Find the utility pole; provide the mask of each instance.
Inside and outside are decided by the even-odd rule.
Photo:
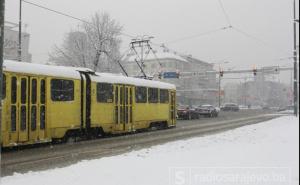
[[[5,18],[4,20],[5,12],[5,0],[0,0],[0,141],[2,137],[1,135],[2,121],[2,99],[3,91],[2,93],[3,87],[2,89],[3,83],[3,58],[4,45],[3,47],[4,41],[4,24]]]
[[[219,96],[218,97],[219,101],[218,99],[219,103],[219,109],[221,106],[221,77],[222,79],[221,74],[219,74]]]
[[[297,56],[297,29],[296,12],[296,0],[294,0],[294,18],[293,22],[294,30],[294,50],[293,55],[294,53],[294,113],[296,117],[298,114],[298,73]]]
[[[140,38],[135,39],[134,38],[130,44],[130,48],[132,52],[133,51],[136,55],[139,58],[135,59],[135,61],[137,64],[143,75],[143,78],[148,78],[147,74],[145,72],[145,66],[144,59],[146,58],[150,51],[152,51],[154,55],[156,55],[155,54],[150,44],[151,39],[154,37],[145,35]],[[144,48],[148,49],[146,56],[145,56],[144,52],[145,52]],[[138,53],[137,48],[141,49],[140,50],[140,54]]]
[[[18,52],[18,61],[20,61],[21,63],[22,59],[22,0],[20,0],[19,7],[19,37]]]

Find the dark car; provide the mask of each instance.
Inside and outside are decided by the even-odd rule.
[[[188,106],[184,106],[182,105],[178,107],[177,112],[178,119],[190,120],[195,119],[199,119],[199,115],[195,109]]]
[[[200,115],[207,117],[217,117],[219,113],[219,109],[218,109],[215,107],[211,105],[201,105],[203,106],[199,106],[196,110],[199,114]]]
[[[278,108],[278,112],[287,111],[293,111],[294,110],[294,106],[292,105],[287,106]]]
[[[233,103],[228,103],[224,105],[221,109],[223,111],[231,111],[238,112],[240,110],[238,105]]]

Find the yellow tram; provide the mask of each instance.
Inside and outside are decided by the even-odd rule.
[[[164,128],[176,127],[176,87],[171,84],[148,80],[126,77],[121,75],[101,73],[96,73],[89,69],[68,67],[54,66],[8,61],[4,61],[3,92],[3,108],[1,120],[1,147],[8,147],[49,142],[78,136],[96,137],[106,134],[118,134],[132,132],[153,127]]]

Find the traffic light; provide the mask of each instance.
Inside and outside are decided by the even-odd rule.
[[[161,73],[163,72],[159,72],[158,77],[160,79],[162,79],[163,74]]]
[[[223,77],[224,75],[224,71],[222,69],[220,72],[220,77]]]
[[[254,76],[257,76],[257,72],[258,72],[256,68],[254,68],[253,71]]]

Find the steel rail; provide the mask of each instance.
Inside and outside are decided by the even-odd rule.
[[[11,175],[15,172],[19,172],[23,173],[28,171],[45,170],[50,168],[67,166],[81,160],[101,158],[102,157],[116,155],[151,146],[177,140],[190,138],[197,136],[201,136],[213,133],[219,132],[257,123],[278,117],[278,115],[260,115],[250,117],[224,121],[221,121],[213,123],[208,123],[196,125],[188,125],[180,128],[165,130],[154,132],[147,132],[145,133],[128,135],[123,137],[117,137],[100,140],[94,140],[71,144],[66,144],[51,148],[46,148],[50,152],[46,155],[39,155],[38,151],[36,155],[32,155],[24,159],[23,158],[9,157],[9,153],[3,158],[1,166],[3,176]],[[26,156],[26,151],[20,153]],[[61,148],[68,148],[62,151]]]

